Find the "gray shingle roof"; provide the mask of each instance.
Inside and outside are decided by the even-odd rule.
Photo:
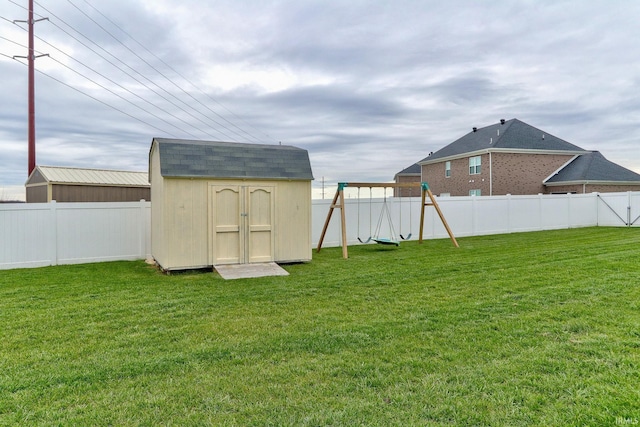
[[[154,138],[153,142],[157,144],[159,150],[161,175],[165,177],[249,178],[262,179],[279,179],[312,180],[313,177],[307,150],[291,146],[205,141]]]
[[[472,131],[462,137],[423,159],[420,163],[464,154],[489,149],[519,149],[553,151],[570,151],[575,152],[586,151],[579,147],[516,119],[511,119],[504,122],[495,124]]]
[[[396,176],[399,175],[421,175],[421,166],[417,163],[414,164],[408,167],[397,173],[396,172]]]
[[[545,184],[554,184],[569,182],[604,181],[611,182],[635,182],[640,183],[640,175],[634,172],[608,160],[599,151],[595,151],[580,155],[573,160],[554,175],[545,181]]]

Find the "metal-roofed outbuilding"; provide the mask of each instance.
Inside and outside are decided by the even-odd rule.
[[[30,175],[25,185],[26,189],[26,202],[31,203],[45,203],[53,201],[62,202],[116,202],[150,200],[150,188],[147,172],[126,171],[48,166],[36,166]]]

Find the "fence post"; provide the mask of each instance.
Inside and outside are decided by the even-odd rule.
[[[147,255],[146,240],[146,236],[147,228],[145,210],[145,200],[141,199],[139,202],[139,207],[138,211],[139,219],[139,252],[139,256],[145,260]]]
[[[631,216],[631,191],[628,191],[627,194],[628,198],[627,215],[627,223],[628,227],[631,227],[632,223]]]
[[[507,233],[511,233],[512,232],[511,228],[511,194],[509,193],[506,195],[507,199]]]
[[[538,193],[538,223],[539,225],[538,230],[542,230],[544,229],[543,220],[544,216],[543,209],[543,195],[542,193]]]
[[[55,200],[52,200],[49,204],[49,213],[50,211],[49,220],[49,228],[52,234],[51,244],[51,253],[50,255],[51,265],[58,265],[58,233],[57,208],[57,204]]]

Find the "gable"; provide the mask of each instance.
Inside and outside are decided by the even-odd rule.
[[[158,151],[160,167],[160,174],[165,177],[236,178],[313,180],[313,177],[307,150],[291,146],[258,144],[252,144],[210,141],[183,140],[160,138],[155,138],[152,142],[152,151],[156,147]]]

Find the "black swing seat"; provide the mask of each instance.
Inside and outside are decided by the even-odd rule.
[[[372,240],[377,243],[379,244],[386,245],[392,245],[399,246],[399,243],[400,242],[385,238],[373,238]]]
[[[359,242],[364,244],[369,243],[372,239],[372,237],[370,237],[363,241],[359,236],[358,238],[357,238]]]
[[[400,233],[400,238],[403,240],[407,240],[411,238],[412,234],[413,233],[409,233],[406,237],[401,234]]]

